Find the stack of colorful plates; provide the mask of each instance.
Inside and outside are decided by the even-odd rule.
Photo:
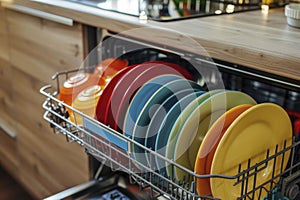
[[[156,112],[159,106],[168,98],[176,93],[180,91],[186,91],[186,94],[195,92],[200,91],[201,87],[193,81],[189,81],[181,77],[176,76],[172,75],[161,75],[145,83],[137,92],[134,96],[131,102],[126,114],[124,126],[124,130],[125,134],[132,138],[136,141],[143,145],[148,141],[147,134],[148,125],[152,119],[152,112]],[[148,152],[145,152],[145,150],[133,144],[132,151],[134,156],[137,160],[145,165],[148,164],[147,160]],[[149,147],[150,141],[148,143],[148,147],[154,149],[154,145]],[[152,137],[152,144],[155,144],[155,142]],[[148,137],[153,136],[149,135]]]
[[[137,90],[148,81],[158,76],[163,75],[173,75],[178,77],[183,77],[189,79],[193,79],[192,75],[186,70],[182,67],[178,65],[173,64],[164,62],[148,62],[142,64],[125,68],[117,73],[106,86],[103,91],[103,93],[100,98],[96,110],[96,119],[101,122],[105,124],[118,131],[123,132],[122,130],[125,116],[130,102]],[[171,80],[165,80],[164,84]]]
[[[211,129],[207,135],[208,139],[204,138],[209,142],[215,142],[220,144],[214,145],[214,149],[207,158],[205,156],[209,150],[204,147],[199,150],[197,159],[199,160],[198,165],[194,166],[197,172],[203,166],[202,159],[206,159],[208,163],[207,167],[212,166],[206,170],[213,174],[221,174],[231,176],[237,174],[237,167],[240,163],[242,171],[250,167],[248,162],[251,158],[251,164],[253,165],[262,161],[266,158],[266,153],[268,149],[271,156],[277,151],[283,150],[284,145],[290,146],[292,142],[292,128],[290,119],[284,109],[277,105],[272,103],[263,103],[250,107],[237,108],[226,113],[220,120],[225,122],[225,129],[223,125],[222,132]],[[265,188],[275,187],[276,184],[279,183],[279,177],[271,183],[266,182],[280,174],[287,164],[289,157],[289,151],[284,155],[278,156],[276,160],[271,160],[254,176],[249,177],[247,186],[243,186],[244,191],[251,191],[255,186],[259,186],[263,184]],[[210,178],[210,186],[213,196],[223,199],[235,199],[240,196],[242,189],[241,184],[234,186],[236,180],[226,179]],[[209,186],[208,182],[204,183],[201,180],[197,187],[198,192],[202,194],[206,193],[210,190],[202,191],[203,185]],[[266,190],[257,190],[254,194],[254,199],[258,199],[259,197],[263,197],[267,194]],[[218,127],[219,120],[213,127]],[[216,138],[221,137],[221,139]]]
[[[267,149],[272,154],[275,150],[277,144],[280,149],[285,141],[287,145],[291,144],[292,130],[289,117],[281,107],[272,103],[257,104],[253,98],[242,92],[222,89],[206,91],[195,81],[190,73],[180,66],[164,62],[153,61],[121,69],[110,81],[103,90],[98,102],[95,116],[97,120],[126,135],[135,142],[130,144],[129,150],[134,159],[137,168],[142,169],[146,166],[173,180],[189,183],[193,180],[193,172],[199,175],[221,174],[231,176],[236,175],[239,166],[247,170],[248,159],[253,164],[264,160]],[[235,199],[240,196],[241,186],[234,186],[234,180],[218,178],[199,178],[195,181],[198,195],[211,195],[217,198],[226,199]],[[256,179],[256,184],[261,184],[270,179],[272,175],[280,173],[279,165],[286,166],[289,156],[287,152],[283,159],[282,163],[269,162],[267,166],[258,173]],[[251,179],[246,189],[250,190],[254,186]],[[175,161],[175,165],[169,161]]]
[[[171,137],[169,140],[169,144],[172,143],[174,144],[174,149],[172,154],[172,149],[167,149],[167,154],[168,158],[173,159],[179,164],[193,171],[195,163],[198,149],[210,126],[223,114],[228,110],[236,106],[244,104],[255,104],[255,101],[249,96],[241,92],[235,91],[222,91],[212,95],[207,99],[200,103],[196,104],[191,103],[187,108],[182,111],[179,117],[176,121],[171,132]],[[177,168],[171,170],[170,164],[168,168],[168,173],[170,176],[180,180],[187,179],[187,175],[184,171]],[[173,174],[170,173],[174,170]]]
[[[201,91],[201,87],[194,82],[175,77],[172,79],[170,75],[165,75],[154,78],[147,82],[135,93],[126,113],[124,124],[124,133],[146,148],[133,144],[130,149],[139,166],[148,166],[173,180],[189,182],[193,179],[188,172],[170,164],[169,160],[175,161],[179,165],[200,175],[220,174],[234,176],[237,172],[239,164],[246,169],[245,163],[251,158],[253,163],[263,161],[268,148],[273,153],[277,143],[281,149],[285,140],[288,146],[291,142],[291,126],[289,118],[285,111],[280,106],[271,103],[257,104],[253,98],[243,92],[225,90]],[[241,188],[233,184],[235,180],[215,178],[203,179],[198,178],[196,183],[198,195],[212,195],[217,198],[230,199],[237,198],[240,194]],[[257,184],[261,184],[270,179],[272,172],[276,174],[280,173],[279,163],[273,172],[271,162],[265,170],[257,174]],[[145,148],[150,149],[160,154],[168,160],[156,156]],[[283,159],[283,166],[287,165],[288,152]],[[248,190],[254,185],[249,183]],[[265,192],[261,192],[259,196],[264,196]],[[225,191],[234,191],[229,193]]]
[[[241,92],[220,90],[207,91],[201,91],[201,86],[195,82],[179,76],[171,74],[159,75],[145,82],[137,91],[133,96],[126,113],[124,120],[123,133],[142,145],[131,145],[130,150],[138,165],[142,166],[146,165],[158,171],[166,176],[180,180],[187,179],[188,175],[185,171],[175,168],[163,159],[157,156],[153,156],[145,147],[154,151],[188,169],[193,170],[195,165],[197,152],[202,140],[210,126],[224,113],[228,110],[236,106],[244,104],[256,104],[256,102],[249,96]]]

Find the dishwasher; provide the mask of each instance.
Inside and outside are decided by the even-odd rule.
[[[40,92],[46,97],[43,106],[45,110],[44,119],[48,121],[55,134],[63,134],[68,142],[76,142],[84,148],[89,157],[90,181],[52,196],[46,199],[175,199],[218,199],[231,200],[210,194],[206,195],[197,194],[197,183],[198,179],[223,180],[229,180],[237,195],[234,199],[277,199],[288,200],[299,199],[300,173],[300,82],[240,65],[212,58],[202,53],[198,53],[194,51],[182,50],[183,45],[169,46],[160,42],[153,42],[134,37],[130,34],[117,34],[106,30],[87,27],[91,52],[81,67],[73,70],[58,72],[52,76],[52,84],[41,87]],[[182,66],[191,73],[203,91],[218,89],[240,91],[249,95],[258,103],[271,102],[282,107],[288,115],[293,129],[293,135],[290,141],[284,141],[282,145],[276,145],[272,151],[268,149],[262,153],[264,158],[252,163],[250,158],[246,161],[246,165],[238,164],[234,167],[235,174],[231,175],[219,174],[200,174],[188,169],[174,161],[139,143],[116,130],[77,110],[57,98],[62,84],[69,77],[81,71],[89,74],[100,61],[109,58],[117,58],[128,61],[128,66],[137,65],[144,62],[159,61],[168,62]],[[132,144],[138,146],[151,157],[158,157],[170,166],[172,170],[181,170],[186,174],[185,178],[179,180],[175,177],[162,174],[153,166],[139,162],[134,158],[131,148]],[[266,169],[270,172],[269,178],[263,182],[259,180],[259,174]],[[70,119],[71,112],[83,121],[82,125]],[[285,165],[284,160],[288,161]]]

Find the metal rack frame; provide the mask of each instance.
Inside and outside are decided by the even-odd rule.
[[[65,79],[72,73],[77,72],[77,69],[58,73],[52,77],[56,82],[56,87],[49,85],[42,87],[40,91],[46,98],[43,107],[45,110],[44,119],[48,121],[56,134],[64,134],[68,142],[76,142],[83,146],[87,152],[104,164],[108,166],[113,170],[119,170],[124,171],[130,175],[130,180],[139,185],[141,189],[149,191],[154,198],[164,196],[170,199],[218,199],[211,196],[199,196],[196,192],[196,186],[195,181],[199,178],[216,178],[235,179],[234,185],[241,188],[241,192],[238,199],[254,199],[254,193],[260,192],[264,190],[270,195],[267,198],[271,199],[275,192],[279,190],[282,195],[287,195],[291,183],[299,182],[299,176],[300,163],[297,158],[299,153],[300,142],[294,137],[291,145],[287,145],[286,140],[281,150],[276,146],[276,152],[261,152],[265,155],[265,159],[258,163],[252,163],[249,158],[247,168],[242,168],[242,165],[237,166],[237,172],[235,176],[227,176],[220,174],[200,175],[177,164],[177,163],[162,156],[158,153],[148,148],[88,116],[57,99],[58,90],[54,88],[60,88],[60,79]],[[131,145],[136,145],[143,149],[152,156],[156,156],[168,163],[174,168],[182,170],[188,174],[188,179],[181,181],[166,176],[155,171],[152,166],[147,166],[135,160],[128,148]],[[280,174],[273,175],[271,179],[260,185],[255,184],[257,174],[271,163],[278,162],[282,163],[283,159],[287,152],[290,152],[291,158],[288,166],[285,170],[281,164]],[[75,122],[70,121],[67,110],[69,109],[73,111]],[[76,117],[81,117],[85,123],[81,126],[76,123]],[[102,133],[100,135],[91,131],[90,126],[93,126]],[[112,142],[107,138],[117,139],[118,142]],[[248,187],[250,184],[254,186],[250,190]],[[272,190],[275,184],[277,184],[276,190]],[[276,181],[281,178],[281,185]]]
[[[234,185],[241,189],[238,199],[243,200],[255,199],[254,194],[260,193],[264,191],[268,194],[267,197],[258,196],[259,198],[274,199],[275,195],[279,195],[286,200],[283,196],[287,196],[292,199],[293,195],[299,190],[300,174],[300,134],[293,136],[291,146],[285,141],[282,149],[278,144],[275,148],[275,152],[266,151],[261,153],[266,158],[257,163],[253,163],[249,158],[246,169],[242,164],[236,166],[236,173],[233,177],[220,174],[199,175],[194,172],[187,169],[173,161],[148,148],[118,132],[64,103],[56,98],[61,84],[70,76],[80,70],[86,72],[90,72],[91,68],[85,66],[84,68],[60,72],[53,75],[54,84],[45,86],[40,89],[40,93],[46,97],[42,107],[45,108],[44,119],[49,122],[55,134],[64,134],[68,142],[76,142],[84,147],[87,153],[91,155],[101,163],[98,172],[100,172],[104,165],[115,171],[123,171],[128,174],[131,182],[137,184],[141,190],[147,191],[155,199],[161,198],[177,200],[178,199],[218,199],[218,197],[206,196],[199,196],[196,191],[196,180],[204,178],[215,178],[230,179],[234,180]],[[232,76],[237,76],[250,77],[254,80],[256,80],[296,91],[300,91],[300,84],[296,81],[251,70],[246,67],[220,61],[215,62],[205,57],[188,52],[184,52],[168,47],[167,51],[165,46],[137,40],[123,35],[115,35],[104,32],[102,36],[101,41],[108,37],[114,37],[123,51],[131,51],[132,49],[123,49],[126,43],[140,46],[144,49],[156,49],[159,53],[163,52],[173,60],[187,60],[192,61],[208,68],[212,65],[217,67],[222,73],[226,73]],[[179,169],[185,172],[188,176],[186,180],[179,181],[174,178],[158,173],[153,166],[146,165],[135,160],[129,149],[130,145],[136,145],[150,155],[150,158],[157,157],[163,160],[174,168]],[[281,162],[280,173],[276,174],[273,173],[271,178],[265,182],[259,185],[255,184],[258,173],[272,163]],[[284,157],[289,151],[290,157],[288,165],[285,169],[282,164]],[[74,117],[74,121],[70,121],[67,110],[71,110]],[[109,57],[121,56],[109,53],[114,51],[104,52]],[[77,124],[78,117],[83,119],[84,125]],[[116,44],[107,43],[108,49],[114,48]],[[234,86],[230,86],[231,89],[239,89]],[[137,52],[133,52],[136,60]],[[200,77],[201,78],[210,79],[210,77]],[[254,186],[251,188],[247,187],[250,185]],[[139,61],[145,59],[141,57]],[[214,74],[207,73],[209,76]],[[274,163],[273,170],[276,168]]]

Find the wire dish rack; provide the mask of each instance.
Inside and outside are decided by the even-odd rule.
[[[46,97],[42,107],[45,108],[44,119],[49,122],[55,134],[61,134],[65,135],[68,142],[76,142],[84,147],[87,153],[93,156],[104,165],[108,166],[113,170],[126,172],[129,176],[131,182],[139,185],[141,190],[147,190],[153,199],[165,198],[166,199],[221,199],[210,195],[206,196],[199,196],[196,191],[196,185],[197,179],[222,179],[231,180],[233,187],[239,191],[236,199],[283,199],[287,200],[297,198],[300,180],[300,167],[299,156],[300,142],[296,134],[291,141],[286,141],[282,144],[278,144],[275,148],[275,152],[268,151],[262,152],[265,158],[259,162],[253,163],[250,158],[246,163],[236,165],[236,174],[232,176],[228,176],[221,174],[212,174],[200,175],[186,168],[133,140],[77,110],[57,99],[61,82],[65,80],[74,73],[78,73],[78,70],[71,70],[54,74],[52,78],[56,83],[53,85],[46,85],[39,90]],[[187,176],[182,180],[176,180],[176,178],[161,174],[156,170],[154,166],[144,164],[135,160],[130,148],[133,144],[141,148],[152,158],[157,157],[172,167],[172,170],[182,170]],[[259,174],[267,167],[273,171],[271,178],[258,185]],[[285,156],[290,156],[287,168],[283,165]],[[75,120],[70,121],[69,114],[67,110],[71,110]],[[83,121],[83,125],[76,124],[78,117]]]

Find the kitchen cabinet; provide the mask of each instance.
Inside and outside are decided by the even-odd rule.
[[[77,184],[83,183],[89,179],[88,166],[88,158],[82,147],[76,143],[72,143],[66,146],[66,139],[62,136],[54,136],[50,128],[48,123],[42,120],[43,111],[42,106],[43,98],[38,91],[41,87],[50,81],[49,79],[55,72],[73,68],[79,67],[84,57],[83,30],[83,26],[78,23],[74,23],[67,25],[47,19],[20,12],[13,9],[5,9],[1,8],[0,18],[1,42],[0,48],[1,80],[6,83],[1,85],[1,113],[3,110],[5,114],[12,113],[8,120],[12,125],[16,138],[10,139],[6,145],[2,145],[2,138],[7,137],[4,130],[0,132],[1,137],[0,152],[2,155],[7,150],[11,151],[7,156],[12,160],[10,165],[5,165],[4,157],[0,159],[2,165],[12,170],[15,177],[32,195],[38,199],[43,198]],[[6,47],[2,47],[2,43],[6,43]],[[10,108],[15,111],[5,111]],[[6,40],[1,36],[5,34]]]
[[[6,30],[7,26],[5,16],[5,9],[0,6],[0,86],[0,112],[1,110],[0,119],[0,162],[10,173],[15,174],[17,173],[16,167],[18,164],[18,160],[16,144],[16,131],[14,127],[15,123],[14,116],[15,118],[14,100],[14,96],[12,90],[12,81],[13,77],[12,70],[9,63],[8,39],[8,35]]]

